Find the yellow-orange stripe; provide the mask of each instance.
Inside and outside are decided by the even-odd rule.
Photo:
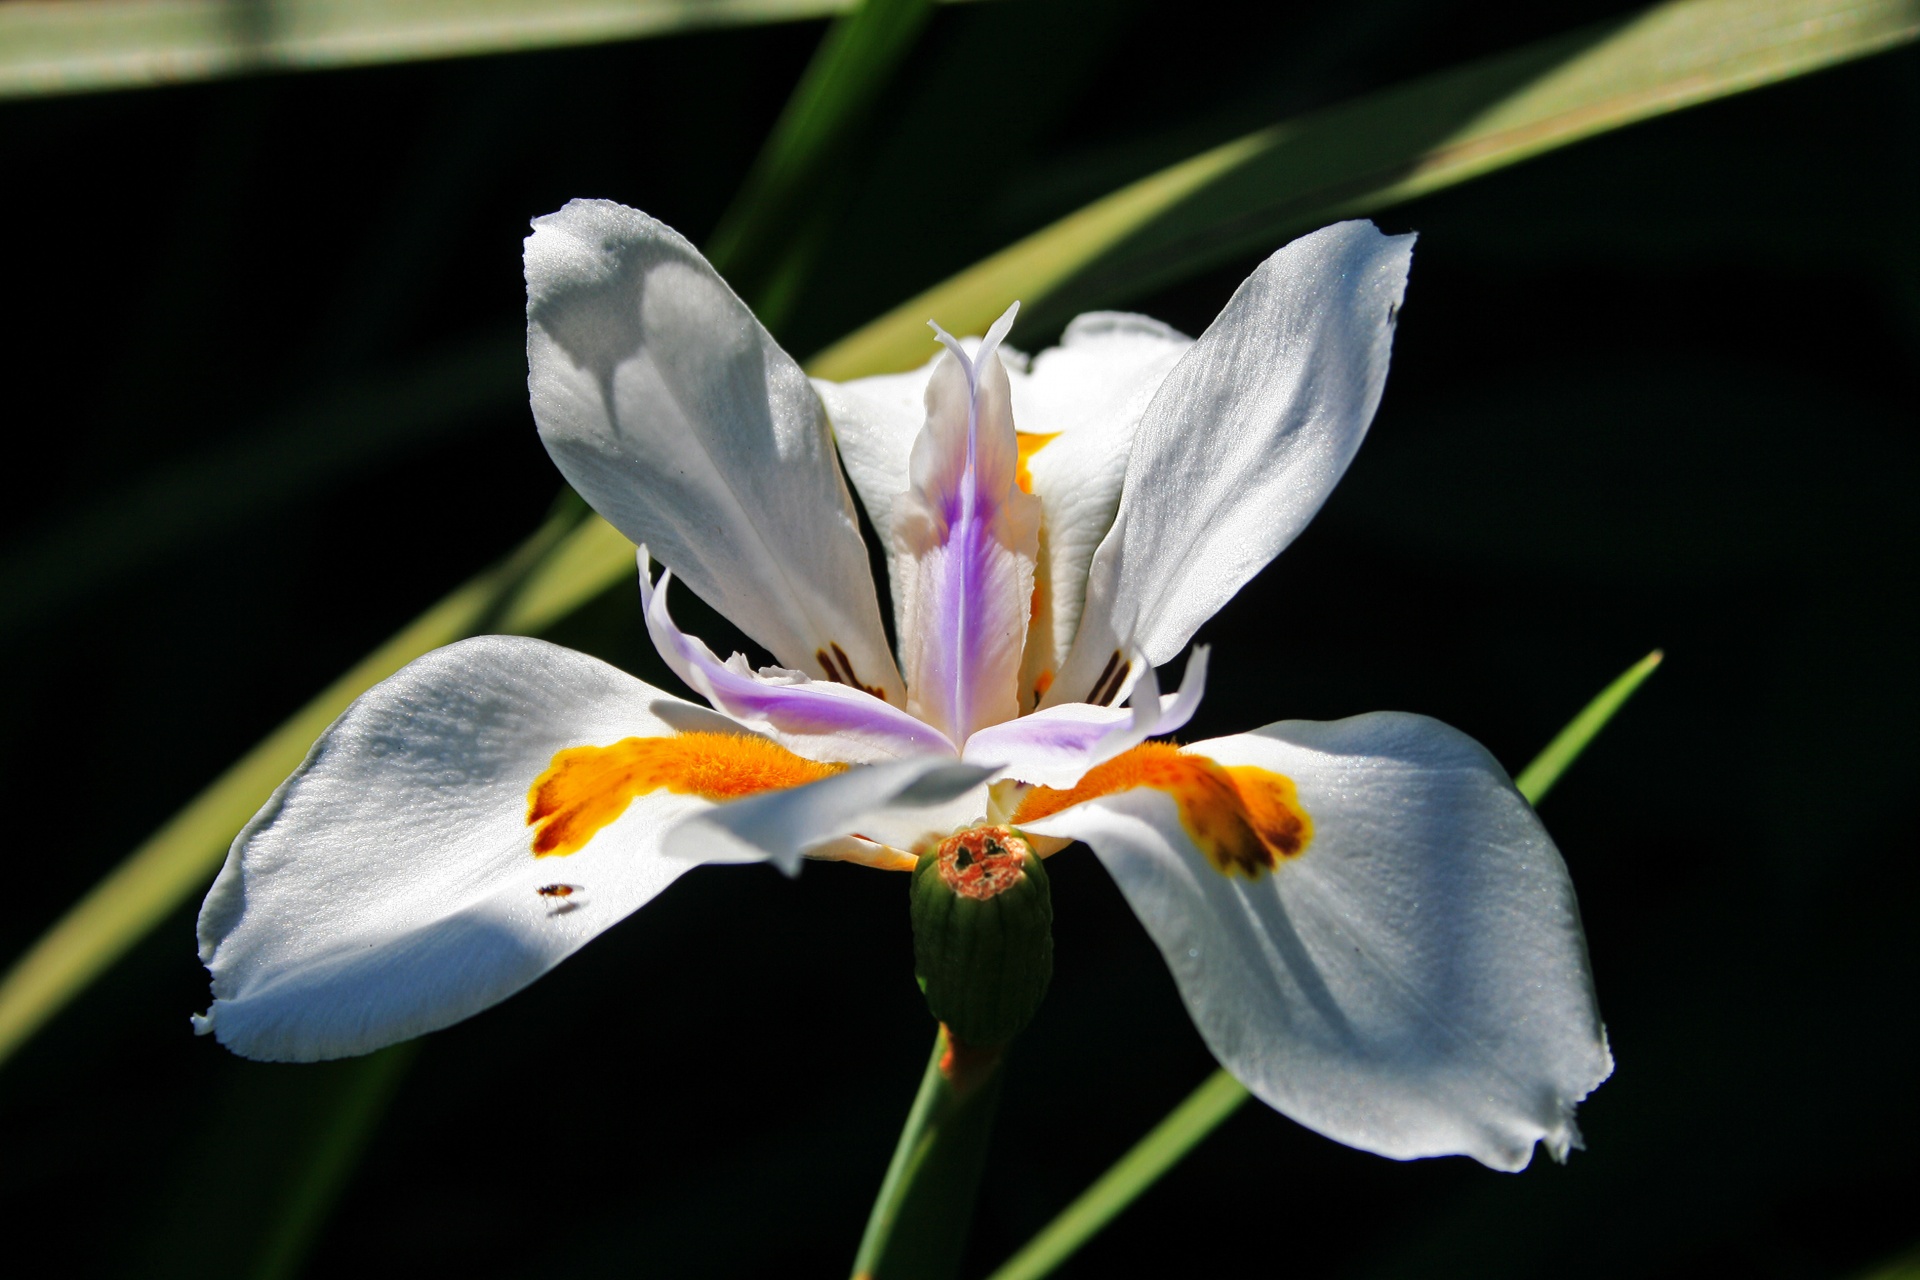
[[[770,741],[750,736],[707,732],[690,732],[666,737],[631,737],[606,747],[582,746],[560,750],[529,790],[527,824],[537,828],[531,844],[534,856],[562,856],[578,852],[602,829],[619,818],[636,797],[657,790],[696,795],[718,802],[820,780],[843,771],[847,765],[809,761]]]
[[[1305,851],[1313,836],[1313,822],[1299,801],[1294,783],[1283,775],[1253,766],[1224,766],[1207,757],[1185,753],[1170,744],[1153,742],[1141,745],[1087,772],[1073,789],[1036,788],[1025,797],[1014,817],[1014,826],[1034,822],[1091,799],[1144,786],[1164,791],[1175,799],[1184,830],[1221,874],[1243,874],[1252,879]]]

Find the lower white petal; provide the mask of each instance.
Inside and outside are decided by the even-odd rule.
[[[363,696],[324,733],[303,764],[237,838],[199,916],[200,951],[212,974],[215,1000],[200,1026],[244,1056],[270,1060],[318,1060],[362,1053],[458,1022],[518,991],[657,894],[694,864],[659,853],[665,831],[709,801],[664,790],[641,796],[574,855],[533,857],[527,820],[529,788],[561,749],[692,729],[744,732],[725,718],[662,693],[598,660],[538,640],[483,636],[430,653]]]
[[[803,856],[857,832],[865,841],[905,851],[929,836],[943,836],[985,812],[984,784],[992,770],[936,758],[897,763],[865,765],[808,786],[746,798],[713,808],[682,823],[667,835],[663,848],[666,855],[695,862],[772,860],[791,875],[798,872]]]
[[[1522,1169],[1539,1141],[1557,1158],[1579,1142],[1573,1107],[1612,1072],[1575,898],[1565,866],[1535,814],[1483,747],[1441,723],[1409,714],[1379,713],[1333,723],[1289,722],[1187,748],[1222,765],[1253,765],[1291,778],[1314,829],[1305,850],[1256,878],[1224,875],[1196,849],[1168,792],[1143,788],[1104,796],[1028,826],[1036,834],[1084,839],[1107,866],[1165,956],[1196,1025],[1219,1061],[1257,1096],[1307,1126],[1344,1143],[1398,1159],[1465,1153],[1498,1170]]]

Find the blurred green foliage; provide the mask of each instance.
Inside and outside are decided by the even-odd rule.
[[[405,0],[17,0],[0,7],[0,98],[169,85],[221,77],[512,52],[682,33],[699,29],[808,19],[850,9],[856,0]]]

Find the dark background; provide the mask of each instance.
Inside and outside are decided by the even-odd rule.
[[[1193,736],[1392,707],[1449,719],[1517,769],[1607,680],[1655,645],[1669,660],[1542,808],[1578,885],[1618,1070],[1580,1112],[1591,1150],[1508,1177],[1457,1158],[1400,1165],[1339,1147],[1252,1103],[1060,1274],[1843,1277],[1912,1242],[1916,1031],[1913,541],[1920,294],[1920,59],[1907,50],[1637,127],[1379,215],[1386,229],[1422,232],[1384,408],[1352,472],[1309,531],[1205,630],[1216,670]],[[577,50],[0,105],[9,294],[7,503],[0,507],[0,750],[17,804],[0,951],[10,957],[218,771],[427,603],[523,538],[559,491],[524,405],[519,246],[528,219],[579,195],[619,198],[701,238],[723,209],[823,29],[804,23]],[[791,883],[765,867],[701,869],[518,999],[423,1042],[311,1259],[311,1275],[843,1275],[933,1034],[912,982],[904,877],[818,864]],[[1626,9],[1394,0],[1344,6],[1008,0],[942,11],[829,192],[836,228],[782,337],[798,355],[1118,183],[1249,127]],[[187,1034],[207,995],[184,908],[0,1071],[0,1212],[13,1252],[47,1247],[71,1275],[244,1275],[354,1066],[261,1067]],[[1059,973],[1039,1021],[1015,1051],[967,1268],[978,1276],[1013,1250],[1212,1069],[1154,949],[1085,850],[1052,861]],[[623,586],[554,633],[669,687]],[[332,413],[342,387],[441,361],[447,391],[388,419]],[[1259,255],[1130,304],[1197,334]],[[683,622],[724,648],[725,629],[682,596]]]

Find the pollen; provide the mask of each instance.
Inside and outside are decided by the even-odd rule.
[[[767,740],[751,736],[708,732],[691,732],[665,737],[631,737],[606,747],[582,746],[560,750],[529,790],[527,825],[537,828],[531,844],[535,856],[565,856],[579,851],[602,829],[621,817],[636,797],[658,790],[694,795],[717,802],[811,783],[841,772],[846,765],[809,761]]]
[[[1028,466],[1033,456],[1055,439],[1059,433],[1032,433],[1016,432],[1017,459],[1015,477],[1016,483],[1021,492],[1032,494],[1032,477]]]
[[[1158,789],[1174,797],[1184,830],[1211,864],[1224,875],[1244,874],[1251,880],[1305,851],[1313,836],[1312,820],[1299,801],[1294,782],[1283,775],[1253,766],[1224,766],[1204,756],[1183,753],[1169,743],[1146,743],[1088,771],[1076,786],[1065,790],[1037,787],[1025,797],[1013,819],[1016,825],[1034,822],[1078,804],[1103,796],[1142,787]]]
[[[937,846],[936,856],[938,872],[943,882],[958,895],[978,900],[987,900],[997,896],[1024,878],[1032,847],[1024,838],[1008,826],[977,827],[951,836]]]

